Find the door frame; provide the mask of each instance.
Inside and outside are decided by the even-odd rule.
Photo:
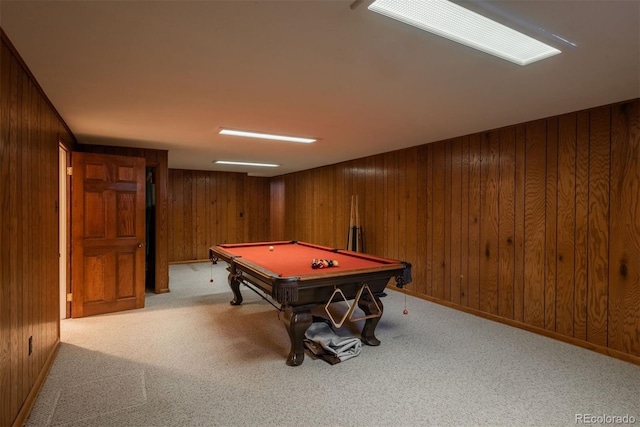
[[[60,309],[59,318],[64,319],[71,317],[71,303],[67,301],[67,295],[71,293],[71,196],[71,178],[67,171],[71,161],[71,153],[59,138],[59,189],[58,194],[59,230],[59,255],[60,259],[59,284],[59,305]]]

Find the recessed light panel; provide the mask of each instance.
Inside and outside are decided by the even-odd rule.
[[[223,129],[218,133],[225,135],[239,136],[246,137],[263,139],[302,143],[311,143],[316,141],[316,139],[296,137],[279,135],[263,133],[244,131],[227,129]]]
[[[251,162],[229,161],[225,161],[219,160],[214,162],[217,164],[234,165],[247,166],[268,167],[279,167],[279,165],[275,164],[257,163]]]
[[[368,8],[373,11],[424,30],[520,65],[526,65],[545,58],[561,53],[561,51],[501,24],[446,0],[376,0]]]

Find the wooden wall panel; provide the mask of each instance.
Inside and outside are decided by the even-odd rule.
[[[544,321],[545,329],[554,331],[556,324],[555,318],[556,310],[555,297],[556,299],[557,249],[557,213],[558,159],[558,118],[552,118],[547,120],[547,127],[546,144],[547,148],[546,165],[545,224],[546,231],[545,240],[545,299],[544,308],[545,312]]]
[[[60,140],[65,140],[67,148],[73,148],[75,141],[31,74],[5,35],[1,32],[0,57],[0,179],[0,235],[3,242],[0,255],[0,425],[22,424],[34,402],[37,392],[45,377],[59,343],[59,300],[58,229],[58,149]],[[29,355],[29,340],[33,346]]]
[[[279,177],[271,181],[284,185],[284,199],[275,200],[276,206],[283,206],[284,236],[310,236],[330,246],[345,239],[350,195],[359,194],[367,253],[411,261],[415,281],[408,290],[426,298],[558,337],[618,355],[637,356],[640,345],[639,262],[640,246],[634,234],[622,231],[631,224],[639,224],[638,201],[639,100],[624,104],[601,107],[405,149]],[[325,214],[334,199],[334,215]],[[311,187],[315,196],[311,199],[306,195]],[[314,233],[306,225],[311,222],[315,223]],[[333,190],[322,194],[328,184]]]
[[[170,169],[168,173],[170,209],[167,215],[171,230],[168,234],[169,238],[169,262],[178,262],[208,259],[208,248],[213,244],[269,240],[271,225],[270,217],[272,209],[276,212],[282,209],[283,195],[279,195],[278,203],[271,206],[270,199],[272,189],[275,195],[284,191],[282,181],[275,180],[272,186],[268,178],[248,177],[246,174]],[[275,232],[281,233],[283,227],[274,226]]]
[[[426,226],[427,238],[425,258],[426,268],[426,295],[433,296],[433,290],[434,270],[438,268],[434,265],[433,247],[434,237],[434,218],[433,214],[434,196],[433,161],[433,149],[434,145],[430,144],[425,147],[427,153],[426,176],[427,181],[423,184],[425,188],[426,199],[427,198],[425,211],[426,219]],[[416,262],[419,262],[419,256]]]
[[[514,314],[513,319],[520,322],[524,322],[524,308],[525,254],[525,238],[524,234],[525,214],[525,173],[526,145],[526,129],[524,125],[516,126],[516,138],[515,142],[516,154],[515,192],[515,225],[514,229],[515,241],[515,247],[514,286],[513,290],[514,296]]]
[[[193,193],[193,180],[195,173],[191,171],[187,171],[183,176],[182,194],[183,206],[182,219],[183,241],[182,248],[184,260],[193,260],[198,259],[197,255],[194,251],[195,247],[194,234],[194,229],[195,225],[193,219],[194,205],[196,205],[197,201]]]
[[[612,106],[611,122],[612,136],[611,142],[610,221],[609,283],[608,312],[608,344],[611,348],[640,357],[640,201],[638,195],[640,191],[640,101]]]
[[[183,198],[184,170],[173,170],[169,169],[169,198],[171,209],[169,213],[169,222],[172,232],[169,237],[169,246],[170,250],[169,257],[169,261],[182,260],[186,260],[184,249],[184,218],[183,218],[185,202]],[[215,207],[215,199],[213,202]]]
[[[557,198],[557,245],[556,250],[557,254],[556,277],[556,331],[567,336],[573,336],[573,327],[575,272],[575,217],[576,183],[576,114],[569,114],[559,117],[558,140],[558,175]]]
[[[588,122],[589,116],[587,111],[581,111],[577,115],[576,139],[577,137],[576,177],[575,212],[575,234],[574,273],[575,277],[574,298],[574,316],[573,321],[574,337],[583,340],[587,340],[587,273],[588,217],[588,179],[589,145]]]
[[[480,196],[481,192],[481,155],[480,134],[470,135],[469,142],[469,197],[469,216],[468,220],[469,226],[468,265],[468,307],[475,309],[479,309],[480,281],[480,259],[481,255],[480,242],[480,224],[481,212],[480,214],[481,200]]]
[[[169,212],[168,193],[168,152],[165,150],[144,150],[148,165],[156,168],[156,224],[155,228],[156,238],[156,269],[155,273],[156,285],[155,292],[169,292],[169,221],[168,216]]]
[[[386,164],[386,182],[385,195],[387,195],[386,233],[384,235],[386,239],[387,252],[394,257],[398,255],[400,242],[399,229],[400,208],[398,200],[399,188],[400,160],[398,151],[385,154]]]
[[[11,252],[8,245],[2,244],[0,248],[0,388],[0,414],[0,425],[9,425],[14,419],[16,414],[12,407],[14,393],[11,372],[13,366],[12,353],[12,335],[13,331],[12,318],[13,310],[12,291],[13,285],[10,266]],[[9,110],[12,105],[9,101],[10,97],[3,91],[10,87],[11,67],[11,56],[9,51],[2,42],[0,49],[0,203],[0,241],[5,242],[11,238],[11,221],[12,209],[15,204],[10,198],[11,163],[16,159],[11,157],[9,123]]]
[[[515,128],[511,127],[501,131],[499,136],[500,140],[499,179],[498,227],[499,265],[498,290],[498,309],[497,314],[508,319],[513,319],[514,307],[515,250],[514,238],[515,224],[515,167],[516,163],[515,154]]]
[[[399,254],[399,259],[405,259],[417,253],[418,241],[418,162],[418,148],[414,147],[406,150],[406,154],[404,182],[399,189],[399,193],[404,195],[403,199],[399,202],[400,211],[405,213],[401,233],[405,238],[402,250]],[[421,274],[422,265],[418,265],[416,269],[416,273]],[[415,291],[416,283],[411,283],[408,288]],[[366,192],[367,196],[375,193]],[[376,224],[374,222],[369,224]]]
[[[269,179],[258,177],[247,177],[245,184],[244,194],[238,194],[237,201],[244,201],[246,208],[244,212],[244,233],[242,237],[242,241],[265,241],[270,240],[270,220],[271,216],[270,205],[271,184]]]
[[[457,138],[452,141],[451,148],[451,204],[450,213],[451,221],[450,254],[450,301],[456,304],[460,304],[461,292],[461,280],[462,274],[461,269],[461,248],[462,220],[461,216],[462,210],[462,175],[461,171],[462,149],[462,138]]]
[[[351,190],[348,184],[347,169],[345,164],[335,166],[333,179],[335,184],[334,192],[335,206],[335,230],[331,235],[333,240],[329,246],[346,249],[348,240],[348,230],[350,210]],[[285,196],[289,200],[290,194],[288,187]],[[376,178],[382,180],[382,174]],[[381,217],[384,210],[380,210]],[[285,213],[290,211],[286,209]]]
[[[431,296],[440,299],[444,299],[444,290],[445,250],[445,246],[444,242],[445,236],[444,226],[445,220],[445,215],[447,215],[444,187],[445,183],[446,161],[446,150],[445,143],[435,143],[432,148],[433,160],[433,203],[432,207],[433,215],[433,220],[432,237],[433,242],[432,263],[433,267],[432,276],[432,291]]]
[[[444,185],[443,189],[444,195],[444,208],[443,243],[444,247],[443,262],[443,293],[442,298],[446,301],[451,301],[451,241],[452,193],[451,189],[452,185],[452,177],[451,164],[452,158],[451,145],[451,141],[446,141],[444,145]]]
[[[364,250],[367,251],[369,247],[379,247],[381,243],[380,239],[383,235],[368,225],[379,223],[382,213],[382,209],[377,208],[378,204],[383,202],[378,198],[382,196],[377,193],[376,188],[378,172],[377,165],[379,156],[371,156],[366,159],[366,171],[365,194],[367,195],[365,208],[366,212],[365,223],[369,226],[364,235]],[[332,181],[333,188],[336,188],[336,182]],[[339,222],[334,222],[336,229]]]
[[[284,178],[282,176],[270,179],[269,190],[271,203],[269,205],[269,235],[268,239],[275,240],[281,240],[285,239],[284,235],[285,231],[285,183]],[[334,212],[338,212],[340,207],[336,205]],[[336,201],[338,191],[336,185]]]
[[[427,294],[427,282],[431,280],[427,273],[430,262],[429,258],[428,243],[431,233],[427,226],[428,222],[428,218],[427,209],[420,209],[420,207],[426,207],[428,203],[428,191],[424,188],[427,181],[427,172],[428,152],[426,146],[419,146],[417,152],[417,164],[416,189],[417,193],[416,206],[417,210],[416,215],[416,228],[415,232],[417,236],[416,251],[417,258],[414,262],[415,265],[413,273],[414,282],[412,290],[420,294]],[[375,185],[372,191],[376,193]],[[374,241],[374,246],[377,247]]]
[[[206,173],[203,171],[197,171],[195,174],[194,185],[195,183],[195,202],[192,206],[194,207],[195,226],[194,237],[196,244],[197,257],[200,259],[206,259],[208,256],[208,243],[207,238],[210,234],[210,226],[209,219],[211,206],[207,199],[207,186]]]
[[[481,181],[480,200],[480,247],[481,251],[480,258],[480,283],[479,306],[480,310],[497,315],[499,298],[498,294],[499,280],[499,181],[500,174],[499,163],[500,144],[498,131],[492,132],[486,132],[481,135],[481,150],[480,177]]]
[[[590,122],[589,137],[590,141],[589,164],[588,250],[587,321],[587,341],[603,346],[607,346],[607,311],[608,303],[607,299],[609,275],[608,269],[609,241],[609,185],[610,163],[610,107],[606,106],[590,111],[589,124]]]
[[[545,138],[546,134],[546,124],[543,120],[530,123],[526,126],[525,171],[525,184],[524,251],[525,270],[524,287],[524,321],[528,324],[539,327],[544,327],[545,245],[545,214],[546,170],[545,166],[546,156]]]
[[[469,278],[469,242],[470,238],[469,231],[469,201],[470,197],[469,178],[469,138],[466,136],[461,138],[461,161],[460,165],[461,171],[461,205],[460,219],[461,223],[460,250],[460,306],[468,306]]]

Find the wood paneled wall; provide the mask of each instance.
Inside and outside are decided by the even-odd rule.
[[[412,262],[414,282],[408,288],[412,293],[452,306],[530,329],[623,358],[628,356],[638,364],[640,357],[640,101],[634,100],[447,140],[274,178],[271,182],[272,204],[271,239],[295,239],[346,248],[351,195],[358,195],[366,252]]]
[[[208,249],[213,244],[255,241],[265,241],[269,239],[270,209],[269,193],[270,195],[269,178],[250,177],[245,174],[234,173],[169,169],[169,261],[174,262],[208,259]]]
[[[7,426],[23,421],[52,362],[60,338],[59,319],[58,194],[59,141],[67,142],[70,150],[74,139],[3,33],[0,51],[0,224],[0,338],[0,425]],[[33,351],[29,354],[30,337]]]
[[[134,157],[142,157],[146,159],[146,167],[155,168],[156,190],[155,247],[155,293],[161,293],[169,292],[169,260],[168,255],[169,251],[168,202],[168,150],[160,150],[112,146],[79,144],[78,150],[84,152],[127,156]]]

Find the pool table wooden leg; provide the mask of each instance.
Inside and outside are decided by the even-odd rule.
[[[383,305],[379,298],[375,297],[375,302],[367,296],[363,295],[358,302],[358,306],[362,309],[365,315],[370,315],[378,312],[378,306],[380,310],[380,316],[366,319],[361,335],[362,340],[366,345],[376,346],[380,345],[380,341],[374,335],[376,327],[382,315],[383,309]]]
[[[231,272],[228,277],[228,281],[234,297],[232,301],[230,301],[230,305],[239,305],[243,303],[243,298],[240,292],[240,286],[241,282],[239,279],[238,275],[233,272]]]
[[[309,308],[294,311],[293,307],[286,307],[284,314],[284,319],[287,324],[287,328],[291,343],[291,350],[287,358],[286,364],[290,366],[298,366],[302,364],[304,360],[304,335],[309,326],[312,324],[312,316]]]

